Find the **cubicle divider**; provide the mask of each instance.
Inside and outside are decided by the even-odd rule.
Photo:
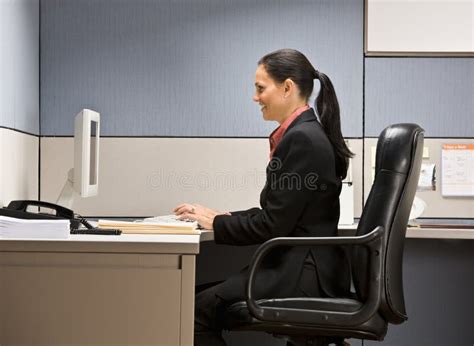
[[[134,217],[169,214],[176,205],[185,202],[197,203],[224,211],[241,210],[259,205],[259,194],[265,183],[265,171],[268,160],[268,138],[164,138],[106,137],[101,139],[100,155],[99,192],[98,196],[85,199],[77,198],[73,207],[75,211],[86,216],[129,216]],[[65,181],[68,169],[73,166],[73,139],[69,137],[41,137],[41,200],[55,202]],[[353,198],[355,217],[359,216],[362,208],[362,139],[350,139],[349,144],[356,155],[353,161],[352,179],[354,184],[354,194]]]
[[[421,216],[427,218],[474,218],[474,198],[465,196],[443,196],[441,192],[442,176],[441,151],[444,144],[474,144],[474,139],[464,138],[426,138],[424,142],[424,148],[422,164],[429,165],[435,164],[435,183],[434,181],[435,190],[424,189],[417,192],[416,196],[422,199],[426,204],[426,208]],[[364,201],[367,197],[373,180],[373,168],[375,165],[375,150],[377,142],[377,138],[365,138],[364,165]],[[470,173],[470,168],[465,166],[466,174]]]
[[[39,137],[35,135],[29,134],[14,130],[5,128],[0,128],[0,207],[8,204],[11,199],[38,199],[38,191],[39,179],[38,175],[39,151]]]

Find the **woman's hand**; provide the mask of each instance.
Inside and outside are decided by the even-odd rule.
[[[173,211],[180,219],[189,219],[195,221],[197,221],[199,225],[205,229],[212,230],[213,228],[213,223],[215,216],[220,215],[230,215],[230,213],[222,212],[208,208],[198,204],[191,204],[185,203],[177,206]]]

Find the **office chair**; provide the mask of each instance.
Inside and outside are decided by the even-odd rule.
[[[407,224],[419,177],[423,150],[424,130],[415,124],[397,124],[388,127],[380,134],[377,145],[375,175],[375,179],[361,216],[355,236],[341,237],[309,237],[293,238],[287,237],[271,239],[260,246],[252,259],[246,290],[246,301],[238,302],[226,308],[223,322],[226,330],[264,331],[287,340],[289,345],[326,345],[334,342],[342,346],[344,338],[353,338],[375,340],[383,340],[387,330],[388,323],[399,324],[407,319],[404,300],[402,276],[402,258]],[[351,298],[283,298],[254,300],[254,284],[259,265],[264,257],[270,250],[280,246],[317,246],[333,246],[342,245],[348,248],[352,271],[352,276],[355,292]]]

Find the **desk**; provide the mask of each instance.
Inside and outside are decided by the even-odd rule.
[[[193,344],[195,265],[195,256],[199,253],[200,241],[212,241],[214,232],[203,232],[202,236],[186,235],[126,235],[116,236],[72,235],[68,240],[10,240],[0,239],[0,345],[4,346],[16,344],[65,345],[111,345],[126,344],[133,345],[188,346]],[[407,237],[474,239],[474,230],[408,229]],[[346,232],[354,232],[355,224],[339,231],[342,236]]]
[[[199,250],[200,235],[128,235],[114,236],[72,235],[70,239],[62,240],[33,239],[27,240],[10,240],[0,239],[0,346],[24,344],[59,345],[116,345],[120,344],[135,345],[189,346],[193,344],[195,257]]]
[[[416,227],[407,227],[406,238],[413,238],[436,239],[457,239],[474,240],[474,226],[470,229],[450,227],[442,227],[443,223],[439,222],[440,227],[422,227],[424,228]],[[340,225],[338,233],[341,236],[347,236],[354,235],[357,228],[357,223],[352,225]]]
[[[416,227],[407,227],[406,238],[413,238],[436,239],[455,239],[474,240],[474,225],[472,229],[454,228],[443,227],[441,228],[431,228],[427,227],[422,228]],[[354,236],[357,228],[357,223],[350,225],[339,225],[338,236]],[[201,241],[210,241],[214,239],[214,233],[209,231],[204,231],[201,237]]]

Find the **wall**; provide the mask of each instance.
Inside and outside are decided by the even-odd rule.
[[[441,149],[443,143],[474,143],[474,97],[474,58],[439,58],[419,57],[415,58],[373,57],[365,59],[365,150],[365,193],[367,197],[372,179],[370,167],[375,164],[371,160],[372,147],[376,146],[376,138],[385,124],[396,122],[413,122],[421,125],[425,130],[425,145],[430,157],[424,159],[423,163],[432,163],[436,165],[436,191],[417,192],[417,196],[428,202],[428,206],[422,217],[474,218],[474,202],[472,198],[442,197],[441,192]]]
[[[235,203],[227,207],[233,211],[241,206],[243,191],[252,191],[251,196],[257,197],[261,186],[246,185],[242,190],[212,191],[211,196],[198,188],[180,187],[174,191],[175,198],[157,199],[157,194],[168,195],[170,190],[150,189],[142,172],[158,171],[161,160],[160,152],[145,162],[136,151],[137,146],[149,145],[149,138],[174,137],[176,141],[156,141],[160,145],[154,149],[191,163],[190,153],[179,151],[181,137],[208,160],[228,156],[230,151],[246,152],[249,138],[261,139],[254,152],[265,150],[268,135],[276,125],[262,121],[259,106],[252,102],[254,75],[258,59],[267,52],[286,46],[303,50],[319,69],[330,76],[338,92],[341,105],[344,131],[358,155],[354,162],[354,201],[356,216],[362,208],[362,143],[362,71],[362,1],[339,1],[299,2],[296,8],[293,3],[283,2],[278,6],[271,6],[272,1],[114,1],[113,12],[106,1],[62,1],[44,0],[41,6],[42,25],[41,86],[41,135],[48,138],[49,149],[62,136],[71,136],[73,129],[73,117],[84,106],[100,111],[102,135],[118,138],[126,148],[121,159],[101,169],[100,197],[76,202],[75,210],[86,215],[119,215],[124,209],[135,216],[169,213],[170,203],[183,194],[190,200],[220,202],[232,195]],[[58,143],[58,149],[62,154],[42,150],[42,199],[55,201],[71,163],[56,158],[68,156],[68,148]],[[143,167],[131,181],[127,170],[116,166],[123,162]],[[255,162],[242,160],[240,171],[249,172],[263,168]],[[179,161],[166,160],[166,170],[179,173],[183,167]],[[284,19],[294,23],[285,30],[279,30],[275,23]],[[216,149],[210,157],[206,141],[198,138],[212,138]],[[122,181],[130,183],[109,188],[106,181]],[[187,169],[197,180],[202,169]],[[218,167],[225,173],[234,174],[232,166]],[[244,205],[258,205],[258,197]],[[204,161],[204,167],[213,167],[216,163]],[[102,152],[101,158],[114,154]],[[136,195],[141,195],[140,203],[136,203]],[[229,139],[236,139],[229,148]],[[46,170],[53,166],[59,169]]]
[[[474,5],[473,0],[406,0],[402,1],[390,0],[366,0],[367,12],[367,51],[371,54],[385,54],[389,52],[393,54],[399,54],[419,52],[434,52],[438,53],[453,52],[458,54],[472,52],[474,47],[472,24]]]
[[[430,58],[426,57],[412,58],[405,58],[382,57],[378,58],[365,58],[365,135],[371,137],[378,136],[381,128],[394,121],[403,122],[414,122],[420,124],[426,131],[425,136],[431,138],[474,137],[474,98],[472,97],[474,89],[474,58]]]
[[[0,0],[0,65],[0,206],[7,204],[11,199],[38,199],[38,194],[39,100],[39,0]]]
[[[215,1],[211,0],[141,1],[41,0],[41,131],[42,137],[41,164],[41,198],[54,200],[71,165],[73,118],[82,107],[89,107],[101,111],[103,135],[107,136],[101,149],[101,191],[98,197],[76,203],[77,211],[96,216],[116,215],[129,210],[128,216],[166,213],[178,201],[202,201],[226,210],[257,204],[258,184],[227,190],[189,186],[188,181],[216,171],[235,178],[253,171],[258,182],[267,150],[266,138],[276,125],[263,122],[257,106],[251,100],[256,62],[263,54],[280,47],[292,47],[303,50],[320,70],[328,74],[333,81],[341,103],[343,132],[355,148],[358,160],[354,167],[356,217],[359,213],[369,185],[362,187],[370,173],[370,151],[376,137],[387,124],[407,121],[416,122],[425,128],[433,160],[438,156],[438,145],[453,138],[471,140],[473,136],[472,73],[472,58],[364,58],[363,44],[364,2],[360,0],[280,1],[276,7],[274,1]],[[404,274],[409,322],[397,327],[390,327],[384,345],[440,345],[472,343],[472,333],[466,326],[474,324],[461,301],[468,301],[473,286],[472,243],[431,240],[407,240]],[[203,246],[198,265],[198,281],[224,278],[247,262],[252,248],[231,249],[210,244]],[[230,345],[284,344],[265,335],[233,333],[227,336]],[[471,200],[465,200],[462,213],[455,214],[457,203],[429,198],[437,203],[433,212],[443,210],[449,216],[472,217]],[[178,188],[153,188],[161,178],[177,172],[182,175]],[[235,255],[220,268],[215,259],[226,258],[229,250]]]
[[[73,209],[82,215],[95,216],[133,216],[138,217],[169,214],[175,206],[186,201],[197,203],[221,210],[244,210],[258,205],[260,191],[265,183],[265,170],[268,159],[268,140],[259,138],[142,138],[106,137],[101,139],[100,150],[99,195],[85,199],[78,198],[74,202]],[[60,193],[66,178],[68,169],[73,166],[73,138],[44,137],[41,141],[41,200],[55,202]],[[359,155],[353,160],[354,197],[355,212],[360,214],[362,207],[362,140],[349,140],[349,145]]]
[[[261,121],[259,107],[252,102],[254,75],[258,59],[270,51],[284,47],[300,48],[316,66],[332,78],[339,95],[343,116],[344,134],[348,137],[362,137],[362,0],[295,2],[281,1],[277,7],[272,0],[251,1],[247,0],[146,1],[44,0],[41,7],[42,63],[41,123],[42,135],[71,135],[73,131],[71,118],[84,106],[101,111],[103,134],[111,136],[145,136],[266,137],[275,125]]]

